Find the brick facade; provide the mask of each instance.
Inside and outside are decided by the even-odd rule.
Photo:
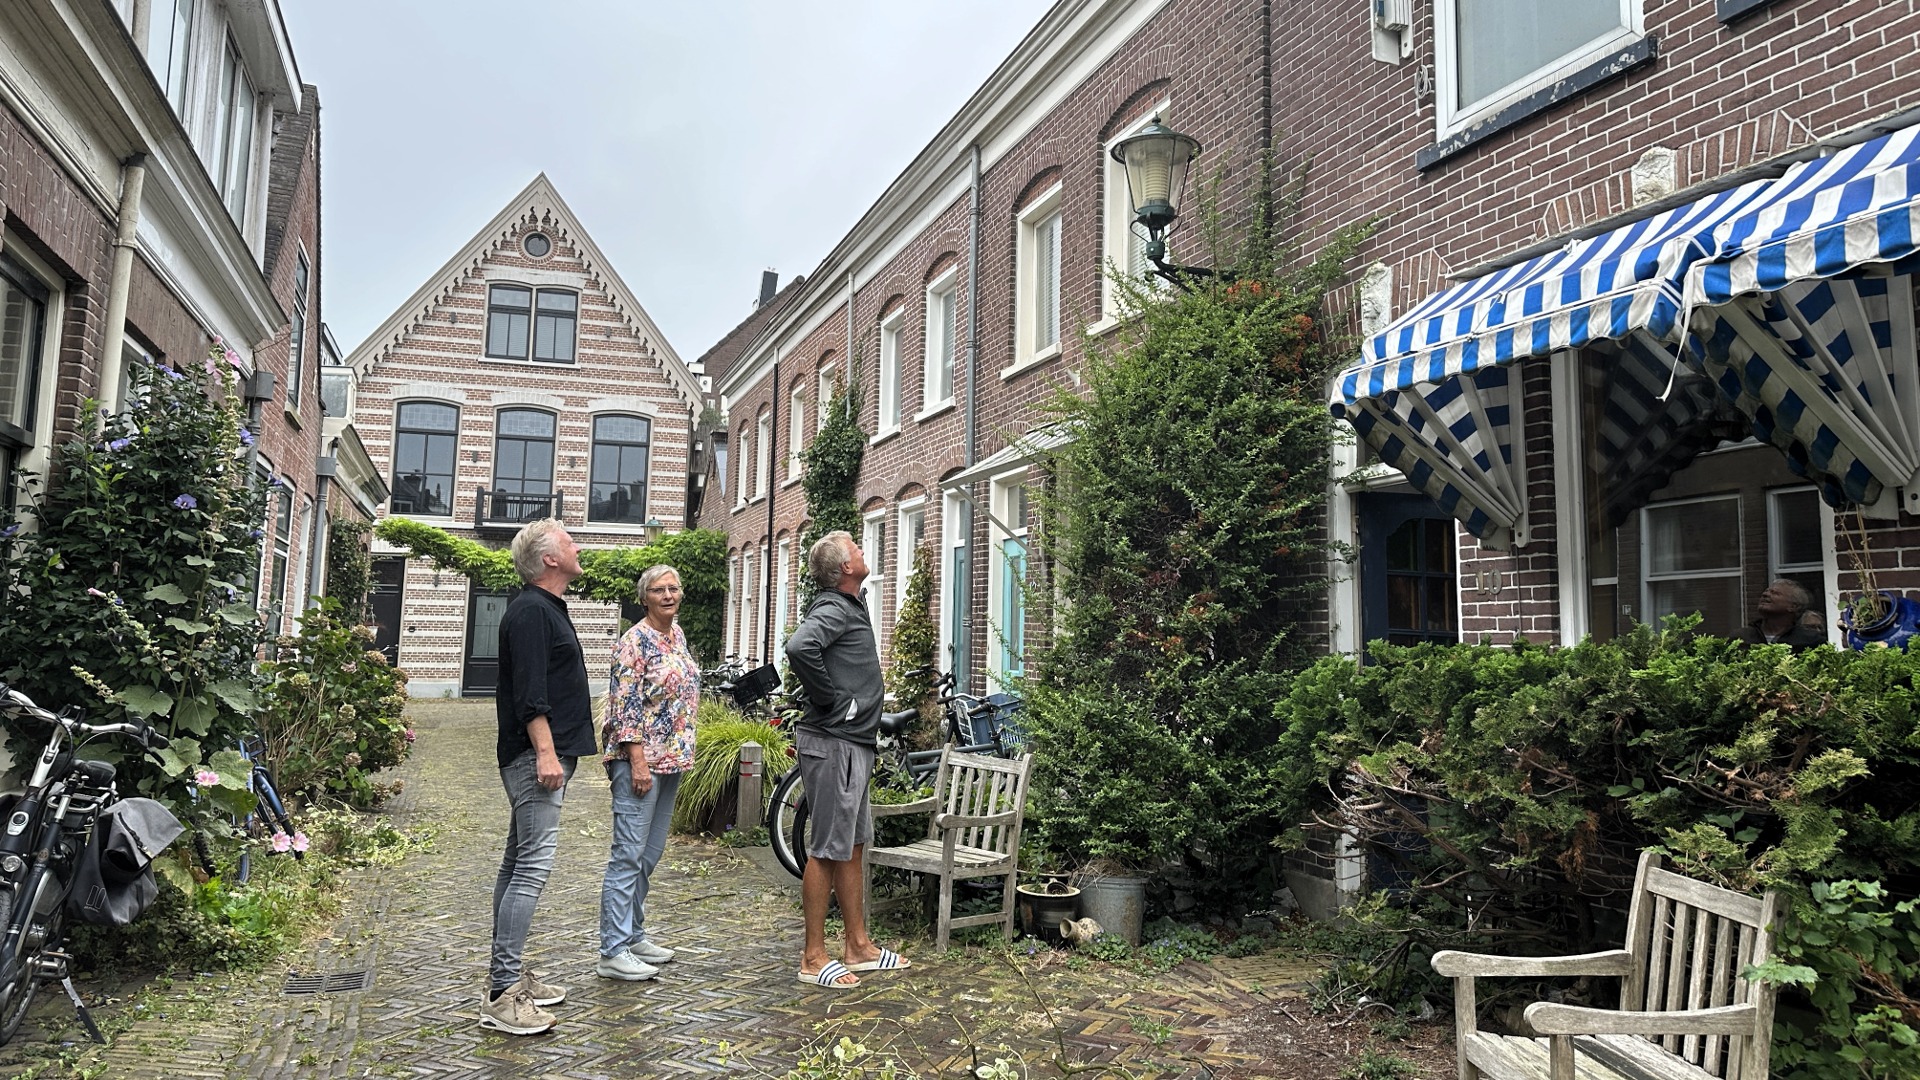
[[[643,416],[650,422],[645,513],[671,531],[684,529],[692,426],[701,405],[698,386],[551,186],[541,176],[346,360],[358,375],[354,422],[374,464],[394,487],[396,407],[408,401],[430,401],[458,407],[454,481],[448,516],[405,515],[498,547],[510,542],[513,527],[474,528],[480,492],[495,488],[496,413],[504,407],[528,407],[555,416],[552,487],[562,496],[562,519],[575,539],[588,549],[636,545],[645,541],[641,526],[590,523],[586,513],[595,415]],[[419,696],[492,691],[466,676],[471,594],[466,579],[413,560],[406,568],[398,660],[411,674],[410,690]],[[498,282],[559,289],[578,294],[576,363],[550,363],[486,358],[489,286]],[[592,656],[595,640],[610,644],[620,625],[617,606],[572,601],[574,623]],[[536,233],[550,240],[550,252],[530,257],[523,242]]]

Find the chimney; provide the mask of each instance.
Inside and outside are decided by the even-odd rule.
[[[759,298],[755,306],[757,309],[764,306],[772,300],[778,289],[778,272],[772,269],[763,271],[761,281]]]

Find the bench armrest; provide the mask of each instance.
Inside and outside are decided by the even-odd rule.
[[[915,813],[929,813],[935,809],[936,801],[931,795],[925,798],[906,803],[894,804],[870,804],[871,815],[876,818]]]
[[[983,816],[972,816],[936,813],[932,821],[935,827],[942,830],[956,828],[983,827],[1013,823],[1018,816],[1017,811],[1007,811]]]
[[[1539,1035],[1753,1035],[1758,1010],[1751,1003],[1693,1010],[1661,1011],[1627,1011],[1538,1002],[1526,1008],[1524,1016]]]
[[[1446,977],[1599,975],[1624,977],[1630,974],[1633,962],[1632,954],[1622,949],[1567,956],[1543,957],[1513,957],[1452,950],[1444,950],[1434,954],[1430,960],[1433,972]]]

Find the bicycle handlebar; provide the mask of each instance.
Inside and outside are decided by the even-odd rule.
[[[91,724],[76,716],[51,712],[40,706],[22,692],[4,683],[0,683],[0,706],[45,723],[57,724],[72,733],[87,735],[126,735],[150,750],[165,749],[170,743],[170,739],[145,722],[136,721],[107,724]]]

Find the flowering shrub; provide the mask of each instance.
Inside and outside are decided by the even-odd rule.
[[[259,722],[267,757],[286,793],[329,794],[358,806],[370,805],[388,793],[373,782],[373,774],[404,762],[415,738],[404,717],[406,675],[373,649],[371,629],[342,621],[337,603],[329,599],[302,617],[299,634],[281,637],[278,657],[260,667],[265,680]]]
[[[197,774],[212,771],[221,781],[205,788],[224,811],[245,806],[245,765],[229,747],[250,727],[255,685],[253,662],[263,631],[254,606],[264,501],[250,474],[250,442],[238,390],[238,372],[217,340],[205,360],[194,369],[137,363],[130,370],[129,409],[92,430],[92,409],[83,410],[85,433],[57,449],[48,477],[27,477],[29,493],[4,532],[13,539],[0,553],[0,675],[48,706],[85,705],[99,723],[147,718],[175,741],[157,766],[123,743],[102,740],[93,747],[119,765],[122,788],[161,798],[184,818],[209,806],[190,798]],[[5,737],[15,756],[44,743],[45,730],[8,728]]]

